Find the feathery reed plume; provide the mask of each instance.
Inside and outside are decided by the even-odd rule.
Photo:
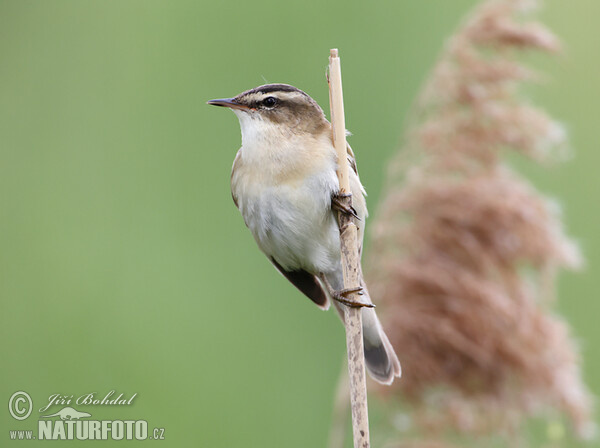
[[[383,200],[374,223],[368,276],[373,292],[386,312],[385,326],[403,364],[403,378],[391,388],[381,388],[380,393],[413,403],[413,419],[420,428],[487,434],[516,431],[527,416],[544,416],[549,409],[565,412],[579,436],[586,436],[591,427],[591,400],[580,376],[579,358],[566,323],[547,309],[558,268],[576,268],[580,263],[578,249],[564,234],[557,205],[543,196],[502,161],[502,156],[514,150],[536,161],[550,160],[565,144],[565,130],[541,110],[525,103],[517,94],[518,84],[535,76],[515,60],[522,50],[557,51],[560,43],[543,25],[522,21],[523,13],[536,3],[528,0],[485,0],[449,43],[421,96],[407,142],[392,166]]]

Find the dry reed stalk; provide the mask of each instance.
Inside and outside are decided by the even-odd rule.
[[[557,205],[540,194],[501,159],[504,154],[514,151],[539,162],[554,158],[555,150],[565,147],[565,133],[561,125],[517,96],[518,83],[533,78],[533,73],[520,65],[514,57],[523,50],[558,51],[559,41],[541,24],[522,21],[522,14],[537,3],[529,0],[485,0],[459,31],[451,38],[417,104],[414,121],[405,146],[393,164],[377,218],[371,228],[373,238],[367,275],[371,290],[385,312],[384,324],[406,372],[392,388],[379,388],[382,395],[412,402],[413,420],[423,431],[448,430],[471,434],[496,434],[520,429],[526,417],[547,415],[553,408],[565,412],[580,437],[591,434],[591,399],[581,379],[579,357],[566,323],[549,309],[556,273],[561,268],[576,268],[581,263],[576,245],[565,236]]]
[[[350,396],[354,444],[354,448],[366,448],[370,447],[364,352],[362,330],[362,308],[356,307],[344,306],[349,378],[350,382]],[[352,201],[348,171],[346,133],[343,100],[340,61],[337,49],[331,49],[329,63],[329,82],[331,117],[334,145],[336,149],[338,158],[338,168],[337,172],[341,195],[349,195],[343,199],[347,207],[352,207]],[[345,290],[360,286],[360,261],[358,252],[357,229],[351,216],[344,213],[339,213],[340,238],[344,285]],[[358,294],[354,293],[348,297],[350,301],[361,302]]]

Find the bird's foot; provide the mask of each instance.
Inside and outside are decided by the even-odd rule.
[[[333,299],[347,306],[352,307],[359,308],[364,307],[373,308],[376,306],[369,302],[363,302],[350,299],[348,296],[353,293],[356,293],[360,296],[364,295],[363,288],[359,286],[360,287],[342,289],[342,290],[333,291],[332,294]]]
[[[351,193],[335,193],[332,197],[332,208],[346,214],[346,215],[353,216],[355,219],[360,220],[355,209],[351,205],[347,205],[345,199],[353,197]]]

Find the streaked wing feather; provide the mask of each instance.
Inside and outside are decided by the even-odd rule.
[[[347,144],[347,149],[348,161],[355,174],[358,176],[357,166],[356,163],[355,156],[349,144]]]
[[[241,149],[236,155],[236,156],[233,163],[230,178],[230,183],[232,179],[234,172],[236,168],[236,165],[241,157]],[[232,189],[231,194],[235,206],[239,209],[238,200],[236,196],[234,194]]]
[[[314,302],[316,305],[325,310],[329,308],[329,302],[327,296],[316,276],[313,275],[304,270],[287,271],[283,268],[272,258],[270,258],[271,261],[281,274],[285,277],[298,289]]]

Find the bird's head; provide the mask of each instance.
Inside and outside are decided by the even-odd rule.
[[[246,91],[233,98],[210,100],[207,104],[231,108],[240,120],[243,140],[249,137],[258,138],[270,138],[270,134],[293,135],[311,134],[315,136],[319,135],[327,129],[329,125],[320,106],[309,95],[293,86],[285,84],[266,84]]]

